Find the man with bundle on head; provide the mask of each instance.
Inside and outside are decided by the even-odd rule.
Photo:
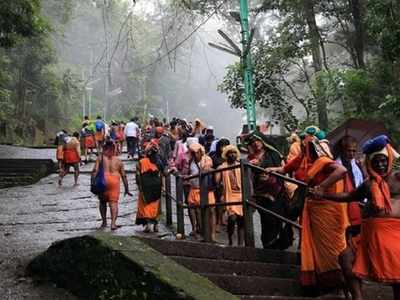
[[[369,178],[355,190],[350,192],[334,194],[317,185],[313,190],[314,197],[341,202],[361,201],[366,198],[367,202],[361,227],[361,240],[358,247],[355,251],[355,259],[352,267],[351,288],[353,299],[363,299],[361,288],[361,279],[368,279],[393,285],[393,299],[400,300],[400,183],[400,172],[393,172],[393,161],[400,156],[390,144],[387,136],[381,135],[366,142],[363,146],[363,152],[366,156],[366,166]]]
[[[242,201],[241,182],[241,172],[240,167],[233,169],[224,171],[216,174],[216,183],[222,182],[223,190],[222,202],[229,203]],[[242,205],[225,206],[228,214],[228,229],[227,227],[229,241],[229,245],[232,246],[233,242],[232,238],[235,230],[235,225],[237,225],[237,245],[242,247],[244,239],[244,221]],[[223,148],[222,158],[226,161],[217,168],[220,169],[235,166],[239,166],[240,153],[237,147],[232,145],[228,145]]]
[[[159,151],[158,141],[156,139],[152,139],[151,141],[144,145],[144,150],[143,157],[141,157],[137,166],[136,177],[136,181],[139,189],[138,206],[136,220],[136,225],[144,225],[144,232],[151,232],[150,224],[153,224],[153,231],[158,233],[158,222],[160,207],[160,203],[162,183],[161,174],[164,170],[165,166],[162,161],[158,153]]]
[[[118,214],[118,205],[120,194],[120,178],[122,178],[125,190],[125,195],[133,196],[129,192],[129,188],[127,179],[122,161],[116,156],[116,146],[112,140],[107,140],[104,145],[102,154],[97,159],[92,174],[92,181],[97,174],[97,172],[101,171],[100,165],[102,162],[106,185],[106,189],[104,193],[99,196],[100,204],[99,208],[102,220],[102,224],[100,228],[105,228],[107,225],[107,203],[109,204],[111,216],[111,230],[115,230],[122,226],[116,225],[116,221]]]

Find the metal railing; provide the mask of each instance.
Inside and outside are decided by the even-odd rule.
[[[174,201],[176,205],[176,232],[184,237],[185,233],[184,209],[195,209],[200,208],[201,214],[201,231],[203,237],[206,242],[212,241],[211,230],[209,220],[210,208],[223,206],[242,205],[244,220],[244,228],[245,234],[244,238],[245,246],[250,247],[255,247],[253,212],[253,208],[260,210],[298,229],[302,229],[299,224],[277,213],[267,209],[259,205],[251,200],[252,182],[252,170],[264,172],[288,182],[294,183],[301,188],[307,188],[307,184],[303,182],[275,172],[268,172],[263,168],[250,164],[246,160],[242,160],[236,165],[205,172],[201,172],[197,175],[185,176],[181,176],[177,174],[169,174],[165,176],[165,182],[163,192],[165,203],[166,225],[169,226],[174,225],[172,205]],[[207,176],[236,168],[240,168],[241,172],[241,186],[242,200],[234,202],[226,202],[210,204],[208,197],[209,189]],[[195,205],[185,204],[184,197],[184,181],[189,179],[199,178],[200,194],[200,205]],[[172,176],[175,176],[175,197],[172,193]]]

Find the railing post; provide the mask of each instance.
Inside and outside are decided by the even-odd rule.
[[[176,202],[177,222],[177,233],[183,234],[182,235],[183,238],[185,234],[184,221],[184,207],[183,209],[184,199],[183,182],[182,177],[178,176],[176,178],[176,198],[177,202]]]
[[[245,240],[245,247],[255,247],[254,231],[253,216],[253,211],[251,207],[247,201],[249,200],[251,188],[250,187],[251,183],[250,176],[251,176],[250,172],[249,167],[245,165],[246,161],[242,159],[240,163],[241,165],[241,188],[242,192],[243,210],[244,218]]]
[[[205,206],[209,204],[208,193],[208,180],[207,176],[204,176],[200,174],[199,181],[200,179],[200,199],[201,213],[202,231],[203,237],[205,241],[206,242],[210,242],[212,241],[210,224],[210,218],[209,207]]]
[[[172,224],[172,210],[171,193],[171,175],[169,174],[168,173],[165,177],[165,188],[166,194],[165,198],[166,212],[166,224],[167,226],[171,226]]]

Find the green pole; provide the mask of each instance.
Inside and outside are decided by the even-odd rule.
[[[244,74],[245,96],[246,104],[247,120],[250,130],[256,130],[256,117],[255,102],[253,80],[252,61],[251,57],[251,53],[249,45],[250,35],[249,31],[248,8],[248,0],[240,0],[240,15],[242,31],[242,35],[243,53],[242,62],[244,66]],[[247,48],[249,51],[245,52]]]

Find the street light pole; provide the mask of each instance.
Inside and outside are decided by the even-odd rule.
[[[251,54],[249,42],[250,43],[250,38],[248,12],[248,0],[240,0],[240,18],[242,30],[242,41],[243,49],[242,51],[243,55],[242,59],[244,76],[245,94],[246,106],[247,120],[250,130],[256,130],[256,119],[255,100],[253,80],[253,75]]]

